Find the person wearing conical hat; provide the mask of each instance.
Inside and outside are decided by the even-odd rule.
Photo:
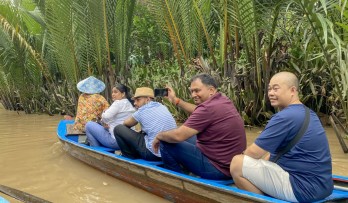
[[[85,126],[88,121],[96,121],[100,119],[103,111],[109,108],[109,104],[103,96],[98,93],[104,91],[105,87],[104,83],[98,79],[92,76],[91,76],[81,81],[77,85],[77,89],[82,93],[79,98],[78,101],[77,111],[74,125],[74,129],[84,132],[85,130]]]

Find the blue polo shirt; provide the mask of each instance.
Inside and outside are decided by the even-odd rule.
[[[280,158],[277,163],[280,167],[289,173],[291,183],[295,197],[300,202],[310,202],[322,199],[330,195],[333,189],[331,156],[329,146],[325,132],[317,115],[312,111],[310,111],[310,120],[308,128],[304,135],[294,147]],[[305,107],[301,104],[294,104],[296,105],[291,105],[274,115],[269,122],[264,130],[256,140],[254,144],[271,153],[270,161],[274,159],[278,151],[287,145],[299,131],[305,118]]]
[[[144,138],[145,140],[146,148],[152,152],[156,156],[160,157],[160,151],[156,154],[152,147],[152,143],[157,134],[162,131],[166,131],[171,130],[177,128],[176,122],[172,115],[166,107],[160,103],[151,101],[141,107],[133,114],[133,118],[140,124],[142,129],[146,134]]]

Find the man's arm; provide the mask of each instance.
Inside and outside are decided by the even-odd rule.
[[[156,137],[157,139],[171,143],[176,143],[181,142],[197,134],[199,132],[196,130],[183,125],[178,128],[171,130],[167,131],[163,131],[159,133]]]
[[[152,144],[152,146],[155,152],[157,153],[158,151],[160,141],[164,141],[170,143],[176,143],[181,142],[199,133],[197,130],[181,125],[179,128],[167,131],[163,131],[158,134],[155,138]]]
[[[123,123],[123,125],[124,125],[130,128],[131,127],[135,126],[138,122],[132,117],[134,116],[130,116],[130,117],[126,119]]]
[[[187,112],[191,114],[192,114],[196,107],[196,105],[186,102],[176,97],[175,96],[174,105],[175,105],[181,108]]]
[[[265,150],[261,148],[254,143],[252,144],[248,147],[247,148],[244,152],[244,155],[246,155],[255,159],[260,159],[265,156],[268,152]]]
[[[166,98],[172,103],[177,106],[178,106],[187,112],[191,114],[194,111],[196,107],[196,105],[186,102],[176,97],[175,91],[170,87],[168,86],[165,87],[168,89],[168,96]]]

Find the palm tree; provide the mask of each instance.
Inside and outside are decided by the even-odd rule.
[[[210,59],[213,70],[220,69],[220,75],[228,78],[232,86],[236,91],[231,93],[246,121],[250,118],[256,119],[260,116],[270,117],[268,112],[270,108],[265,97],[270,76],[275,72],[286,69],[302,74],[309,70],[298,67],[307,67],[308,60],[312,60],[313,54],[307,55],[311,52],[324,55],[327,66],[322,66],[330,75],[331,81],[336,90],[341,87],[336,77],[344,75],[342,71],[335,72],[333,66],[340,61],[336,59],[334,64],[328,55],[330,49],[341,50],[342,40],[338,40],[335,29],[329,29],[332,22],[328,15],[335,13],[332,9],[335,4],[345,5],[343,1],[305,1],[297,0],[293,1],[285,0],[266,1],[256,0],[240,0],[236,1],[226,0],[217,1],[201,0],[183,0],[177,1],[171,0],[159,1],[148,0],[149,8],[156,17],[158,23],[164,30],[171,40],[177,61],[189,64],[191,58],[199,56]],[[306,53],[307,57],[305,61],[293,60],[287,50],[307,46],[314,47]],[[303,35],[303,30],[312,34],[300,36],[293,36],[299,28]],[[313,91],[311,95],[315,96],[317,91],[313,87],[314,80],[309,80],[308,84]],[[290,43],[300,37],[300,42],[291,49],[292,44]],[[343,105],[347,99],[337,96]],[[233,94],[241,94],[240,98],[233,96]],[[302,78],[303,82],[307,83],[308,78]],[[215,60],[216,55],[220,57],[220,61]],[[304,75],[308,77],[314,76],[312,74]],[[179,66],[184,70],[183,63]],[[308,19],[300,20],[304,16]],[[297,25],[291,21],[301,23]],[[211,50],[206,53],[202,50]],[[344,92],[343,88],[338,92]],[[306,42],[306,37],[310,37]]]
[[[92,74],[101,76],[108,86],[107,90],[108,92],[114,84],[116,71],[122,74],[126,68],[129,54],[129,40],[135,1],[131,0],[115,1],[117,0],[89,1],[75,1],[67,0],[58,2],[50,0],[45,2],[36,0],[36,4],[31,4],[35,10],[31,10],[21,7],[21,1],[16,1],[16,6],[9,1],[1,0],[2,15],[0,16],[1,28],[1,32],[7,36],[9,44],[24,50],[24,54],[17,51],[18,57],[6,55],[4,53],[13,53],[6,50],[6,44],[3,43],[3,52],[2,53],[4,65],[1,67],[8,67],[9,62],[14,64],[14,59],[22,57],[28,56],[27,60],[21,60],[22,64],[15,67],[28,67],[26,70],[33,72],[39,67],[38,75],[34,75],[42,82],[34,84],[41,86],[46,85],[50,91],[42,90],[42,93],[48,97],[52,92],[57,103],[63,111],[69,111],[64,103],[71,99],[64,98],[69,94],[62,88],[53,88],[62,85],[62,81],[70,81],[64,84],[69,87],[73,86],[80,80]],[[27,77],[22,80],[25,84],[31,82]],[[20,32],[17,32],[16,27],[21,27]],[[36,29],[36,33],[27,28]],[[8,79],[10,74],[3,74]],[[110,59],[112,54],[115,58],[115,60]],[[9,73],[13,74],[12,67]],[[39,91],[41,88],[32,88]],[[74,103],[77,101],[69,101],[68,106],[70,102]],[[110,96],[109,92],[105,95]]]
[[[42,85],[43,77],[48,83],[48,85],[52,85],[52,81],[47,67],[42,60],[39,55],[35,50],[33,38],[28,37],[28,32],[36,34],[40,32],[39,26],[35,22],[30,20],[28,13],[24,12],[13,6],[8,2],[2,2],[0,20],[0,26],[2,29],[0,30],[1,38],[0,71],[2,72],[1,83],[4,84],[1,88],[5,95],[13,98],[11,100],[23,107],[31,105],[33,100],[38,102],[39,95],[34,90],[38,90]],[[24,108],[26,111],[30,112],[30,109]],[[14,91],[17,95],[12,95]],[[23,29],[16,29],[19,27]]]
[[[176,62],[180,68],[181,81],[174,81],[180,90],[185,84],[183,76],[192,70],[192,63],[199,61],[200,71],[217,73],[222,83],[221,87],[234,101],[248,124],[260,123],[272,114],[266,96],[268,82],[271,75],[281,70],[288,70],[298,73],[304,90],[303,101],[308,102],[315,101],[316,110],[320,111],[323,103],[339,105],[348,117],[346,56],[347,50],[347,18],[345,1],[283,0],[222,0],[218,1],[206,0],[148,0],[140,2],[143,7],[147,7],[161,30],[153,34],[159,34],[154,39],[163,40],[157,44],[172,43],[166,48],[172,48]],[[70,0],[55,1],[51,0],[43,1],[36,0],[36,9],[17,9],[8,1],[1,0],[0,33],[2,37],[0,41],[0,84],[6,85],[6,88],[0,87],[0,91],[10,95],[14,92],[23,99],[31,96],[24,96],[22,89],[12,79],[21,77],[15,74],[32,74],[31,79],[23,78],[23,88],[30,87],[24,84],[46,85],[47,89],[33,88],[48,98],[53,97],[60,109],[71,109],[76,101],[77,90],[69,91],[78,81],[92,74],[99,76],[105,81],[110,89],[115,80],[120,81],[127,80],[131,66],[128,61],[133,48],[139,48],[143,42],[132,37],[137,30],[132,30],[135,5],[135,0],[74,1]],[[15,101],[3,95],[3,101]],[[134,80],[142,80],[141,76],[134,76]],[[23,16],[16,19],[16,15]],[[141,74],[149,73],[145,70]]]
[[[99,75],[103,77],[107,84],[107,91],[112,87],[115,80],[115,69],[117,74],[123,74],[129,54],[129,40],[135,0],[121,0],[123,1],[109,0],[97,1],[91,0],[75,2],[70,0],[58,1],[49,0],[45,2],[45,15],[48,37],[47,44],[53,52],[61,72],[65,74],[64,77],[75,83],[90,74]],[[111,54],[115,57],[115,61],[111,61]],[[108,91],[106,95],[111,95]]]

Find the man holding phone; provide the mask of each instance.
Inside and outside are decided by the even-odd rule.
[[[132,100],[134,100],[134,104],[137,111],[124,121],[123,125],[119,125],[114,128],[114,134],[123,156],[134,159],[139,158],[151,161],[156,161],[161,160],[161,154],[157,151],[155,152],[152,147],[152,143],[156,135],[161,131],[173,129],[177,127],[175,120],[167,108],[167,107],[158,102],[153,101],[154,97],[154,93],[153,89],[146,87],[137,88]],[[140,123],[143,132],[136,132],[129,128],[134,126],[139,123]]]
[[[246,138],[243,121],[233,104],[228,98],[217,91],[217,84],[213,77],[207,74],[198,74],[191,79],[190,91],[195,104],[188,103],[176,97],[175,93],[172,88],[168,87],[168,100],[179,107],[191,114],[185,123],[178,128],[172,130],[159,132],[153,142],[153,148],[156,152],[160,148],[162,159],[166,168],[179,172],[182,172],[183,167],[198,176],[208,179],[230,179],[231,177],[229,168],[231,159],[236,155],[242,153],[246,147]]]
[[[155,88],[154,95],[155,93],[155,97],[164,97],[168,96],[168,88]]]

